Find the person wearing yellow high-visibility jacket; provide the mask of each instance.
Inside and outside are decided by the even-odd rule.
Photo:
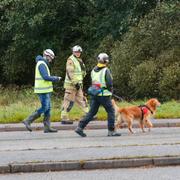
[[[77,45],[72,48],[72,55],[67,59],[66,68],[66,73],[64,85],[65,91],[64,99],[62,104],[61,119],[61,123],[64,124],[71,124],[74,122],[71,120],[69,120],[69,113],[73,106],[75,101],[78,104],[85,114],[86,113],[88,112],[88,106],[86,98],[83,93],[83,89],[82,91],[83,85],[83,80],[86,74],[85,66],[81,58],[82,48],[78,45]]]
[[[43,57],[39,55],[36,58],[35,78],[34,92],[38,95],[41,103],[41,107],[24,120],[23,119],[23,123],[27,129],[27,130],[32,131],[31,124],[32,122],[41,116],[41,114],[44,114],[44,120],[43,118],[44,128],[44,132],[46,133],[53,132],[57,132],[57,130],[53,128],[50,127],[50,121],[51,101],[51,94],[53,91],[53,86],[52,82],[58,82],[61,78],[62,77],[52,76],[50,75],[49,64],[50,63],[52,62],[55,57],[55,56],[54,52],[50,49],[46,49],[43,53]]]
[[[109,56],[105,53],[100,53],[97,58],[98,62],[97,67],[96,65],[93,69],[91,73],[92,85],[89,89],[89,92],[92,96],[91,104],[90,105],[90,109],[86,116],[79,122],[78,126],[75,130],[76,133],[82,137],[86,137],[86,135],[83,131],[89,122],[93,120],[93,115],[94,117],[97,113],[100,106],[101,105],[104,107],[108,115],[108,136],[120,136],[121,134],[116,132],[114,127],[115,119],[115,114],[111,99],[113,89],[113,85],[112,76],[107,66],[109,62]]]

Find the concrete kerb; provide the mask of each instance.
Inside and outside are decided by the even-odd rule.
[[[168,157],[170,158],[166,157],[163,157],[159,158],[154,158],[153,160],[154,162],[152,163],[156,166],[161,166],[176,165],[180,165],[180,158],[174,157]]]
[[[168,123],[169,126],[167,127],[180,127],[180,123]]]
[[[74,170],[80,170],[81,168],[81,164],[78,162],[44,162],[40,163],[35,163],[19,164],[12,164],[10,165],[11,173],[26,172],[40,172],[57,171]]]
[[[180,165],[180,156],[176,157],[158,157],[136,158],[122,159],[118,159],[88,160],[75,161],[57,162],[46,162],[18,163],[10,164],[7,166],[0,166],[0,173],[7,173],[34,172],[38,172],[59,171],[74,170],[103,169],[124,168],[142,167],[149,166],[165,166]]]
[[[177,119],[173,120],[174,119],[165,121],[162,120],[156,120],[153,122],[153,126],[156,128],[163,127],[180,127],[180,119]],[[1,124],[0,127],[0,132],[11,131],[27,131],[23,124],[19,123],[20,124],[7,124],[5,125]],[[107,127],[107,122],[105,121],[93,121],[92,123],[88,124],[87,129],[106,129]],[[69,125],[63,125],[59,123],[52,123],[52,127],[53,127],[59,130],[74,130],[77,126],[78,122],[73,123],[75,124]],[[37,124],[32,124],[32,127],[33,131],[38,130],[43,130],[43,124],[41,123],[35,123]],[[139,126],[137,122],[133,124],[133,128],[139,128]],[[127,128],[127,127],[126,123],[123,128]],[[162,122],[160,121],[164,121]]]
[[[0,165],[0,174],[10,173],[10,166],[8,165]]]
[[[129,159],[113,160],[106,160],[92,161],[88,161],[84,163],[83,169],[102,169],[119,168],[126,168],[135,167],[148,166],[153,164],[153,160],[150,158],[145,158],[141,159]]]

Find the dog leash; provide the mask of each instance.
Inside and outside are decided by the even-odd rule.
[[[112,96],[123,102],[124,101],[125,101],[123,98],[113,93]]]
[[[116,98],[117,99],[119,100],[117,101],[126,102],[130,104],[135,105],[137,106],[138,105],[131,102],[126,101],[125,99],[113,93],[112,96]]]

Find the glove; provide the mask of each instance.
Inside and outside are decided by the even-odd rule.
[[[62,77],[57,77],[59,78],[59,82],[62,78]]]
[[[75,85],[76,90],[79,90],[81,87],[82,86],[78,83],[76,84]]]

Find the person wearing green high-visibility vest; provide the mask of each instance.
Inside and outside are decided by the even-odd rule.
[[[23,123],[27,129],[28,130],[31,132],[32,131],[31,124],[34,121],[42,115],[40,114],[44,114],[44,120],[43,118],[44,128],[44,132],[46,133],[57,132],[57,130],[53,128],[51,128],[50,123],[51,100],[51,94],[53,91],[53,86],[52,82],[58,82],[61,78],[62,77],[52,76],[50,75],[49,64],[50,63],[52,62],[55,57],[55,56],[54,52],[50,49],[46,49],[43,53],[43,57],[40,55],[39,54],[36,58],[35,76],[35,80],[34,91],[39,97],[41,103],[41,107],[24,120],[23,119]]]
[[[67,59],[66,68],[66,73],[64,85],[65,91],[64,99],[62,104],[61,119],[61,123],[64,124],[73,124],[73,121],[69,119],[69,113],[72,108],[74,104],[75,101],[83,111],[85,113],[87,113],[89,111],[87,101],[83,93],[83,80],[86,74],[85,66],[81,58],[82,48],[78,45],[77,45],[72,48],[72,55]]]
[[[116,132],[115,129],[114,125],[115,121],[115,113],[111,100],[111,98],[113,90],[113,85],[112,76],[107,66],[109,62],[109,56],[105,53],[100,53],[97,58],[98,62],[98,63],[95,67],[91,72],[92,85],[89,89],[89,92],[92,96],[90,107],[90,109],[86,116],[79,122],[78,126],[75,130],[76,133],[82,137],[86,137],[86,135],[83,131],[89,122],[93,120],[93,115],[94,117],[97,113],[100,106],[101,105],[104,107],[108,115],[108,136],[120,136],[121,134]]]

